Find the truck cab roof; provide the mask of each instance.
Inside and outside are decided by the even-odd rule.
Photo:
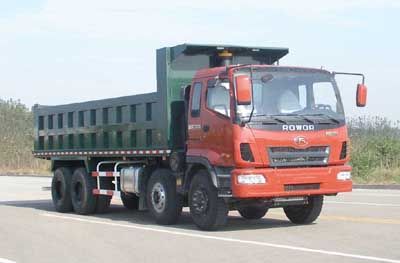
[[[288,54],[289,50],[288,48],[278,47],[264,47],[246,46],[228,45],[220,44],[222,45],[210,44],[205,45],[203,44],[185,44],[187,43],[171,47],[172,60],[183,54],[187,56],[201,55],[205,55],[210,57],[210,67],[214,67],[213,62],[218,56],[218,54],[224,51],[232,54],[233,58],[245,58],[252,59],[259,63],[251,63],[254,64],[272,64],[276,62],[283,57]]]
[[[311,68],[307,67],[288,66],[266,65],[251,65],[245,64],[247,65],[232,65],[228,67],[224,67],[206,68],[198,70],[194,78],[203,78],[215,76],[227,71],[227,69],[234,68],[247,68],[250,66],[254,68],[264,68],[268,67],[268,68],[280,70],[290,72],[304,72],[313,73],[332,74],[331,72],[324,69]]]

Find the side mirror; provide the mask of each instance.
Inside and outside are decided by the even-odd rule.
[[[366,106],[367,98],[367,87],[363,84],[358,84],[357,87],[356,99],[356,103],[357,107],[364,107]]]
[[[240,105],[250,105],[252,100],[252,84],[249,76],[247,75],[240,75],[235,77],[237,96],[237,104]]]

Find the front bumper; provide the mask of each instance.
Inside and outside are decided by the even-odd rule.
[[[287,196],[321,195],[328,194],[335,194],[341,192],[350,192],[352,189],[352,180],[338,180],[336,175],[340,172],[351,171],[351,167],[347,165],[341,165],[339,166],[296,168],[282,168],[276,169],[272,168],[252,169],[236,169],[232,171],[231,184],[233,197],[240,198],[267,198]],[[241,174],[262,174],[266,179],[266,184],[252,184],[254,185],[239,184],[236,177]],[[319,189],[307,189],[297,190],[302,188],[303,184],[305,189],[309,184],[319,184]],[[291,187],[293,186],[300,186],[298,187]]]

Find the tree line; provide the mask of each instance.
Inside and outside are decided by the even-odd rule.
[[[34,138],[33,127],[33,113],[23,104],[16,100],[4,100],[0,99],[0,172],[5,174],[12,173],[42,173],[48,170],[49,166],[48,162],[33,158],[32,154]]]
[[[370,117],[366,116],[348,120],[348,129],[351,139],[351,163],[353,167],[353,175],[356,181],[361,182],[377,182],[400,183],[400,122],[393,122],[385,118],[379,117]],[[49,170],[49,162],[42,160],[33,158],[32,153],[34,140],[33,119],[33,114],[26,106],[19,101],[15,100],[4,100],[0,99],[0,173],[44,173]]]

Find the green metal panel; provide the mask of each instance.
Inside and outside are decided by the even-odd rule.
[[[130,131],[152,129],[155,135],[161,133],[165,128],[166,122],[159,118],[150,120],[146,120],[146,103],[152,103],[153,116],[159,116],[163,109],[160,108],[159,98],[155,92],[147,94],[131,96],[102,100],[56,106],[44,106],[36,105],[33,109],[35,117],[35,151],[52,150],[91,150],[94,148],[98,150],[123,149],[130,148]],[[166,136],[158,136],[158,139],[154,138],[152,148],[167,148],[167,140]],[[52,129],[48,121],[49,116],[57,116],[62,113],[64,121],[62,128],[59,128],[58,122],[53,122]],[[145,148],[145,134],[141,138],[138,131],[138,148]],[[131,105],[136,105],[136,122],[131,121],[131,113],[130,109]],[[68,127],[68,112],[74,112],[74,118],[72,121],[72,127]],[[104,148],[104,133],[108,133],[108,138],[109,146]],[[103,108],[107,108],[107,123],[103,123]],[[58,140],[62,134],[64,140],[63,149],[60,149]],[[92,144],[92,134],[96,134],[96,148]],[[39,129],[39,119],[44,119],[43,129]],[[96,110],[96,123],[92,123],[93,111]],[[74,147],[69,147],[72,138]],[[49,143],[53,137],[53,148]],[[121,141],[122,137],[122,147],[120,147]],[[119,133],[120,138],[116,138]],[[40,139],[44,143],[39,143]]]
[[[157,92],[131,96],[55,106],[47,106],[35,105],[33,109],[35,117],[35,152],[52,151],[83,151],[106,150],[141,149],[170,149],[174,148],[172,137],[174,127],[171,123],[171,103],[182,100],[182,88],[190,84],[194,75],[198,69],[216,66],[219,51],[226,50],[233,53],[233,63],[272,64],[288,53],[288,49],[280,48],[245,47],[225,45],[206,45],[184,44],[173,47],[162,48],[157,50]],[[149,104],[151,104],[151,114],[149,114]]]

